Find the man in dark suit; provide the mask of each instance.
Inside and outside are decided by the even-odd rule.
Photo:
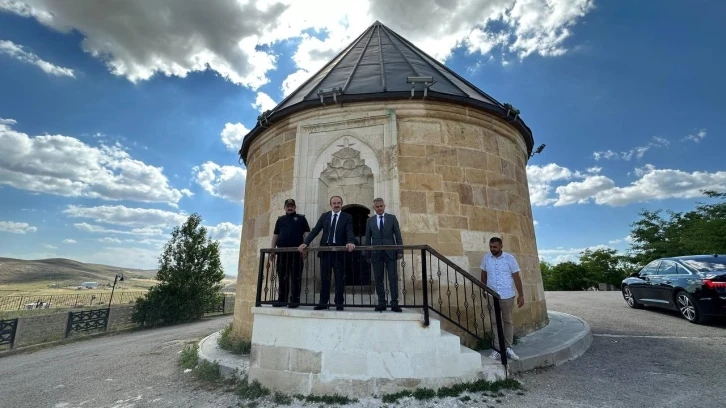
[[[386,302],[384,286],[384,264],[388,274],[388,279],[391,298],[390,305],[393,312],[403,312],[398,303],[398,286],[397,261],[403,258],[403,250],[381,250],[377,251],[371,250],[370,258],[374,271],[376,291],[378,298],[378,305],[375,310],[381,312],[386,309]],[[376,214],[368,219],[366,225],[366,243],[371,246],[380,245],[403,245],[399,223],[395,215],[385,213],[385,201],[381,198],[376,198],[373,203]]]
[[[298,247],[303,254],[305,250],[316,236],[322,231],[321,246],[340,246],[344,245],[349,252],[355,248],[352,221],[352,216],[341,211],[343,202],[341,196],[333,196],[330,200],[331,211],[323,213],[312,230],[305,239],[304,243]],[[331,251],[322,251],[318,253],[321,264],[321,292],[319,305],[313,309],[317,310],[328,309],[330,290],[330,273],[331,267],[335,273],[335,300],[336,310],[344,310],[344,273],[343,256],[339,252]]]

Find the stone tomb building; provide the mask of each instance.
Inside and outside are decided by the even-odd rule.
[[[247,177],[233,331],[241,337],[251,338],[260,249],[269,248],[276,218],[283,214],[283,201],[290,196],[297,201],[298,212],[306,215],[312,227],[322,212],[329,211],[328,197],[339,194],[358,226],[371,214],[374,197],[385,198],[388,212],[398,216],[405,245],[427,244],[478,278],[481,257],[488,251],[488,239],[494,236],[503,238],[505,249],[517,256],[527,304],[514,312],[515,333],[521,336],[546,325],[547,316],[525,169],[534,144],[531,132],[511,106],[501,104],[385,26],[377,21],[323,68],[273,109],[260,115],[257,124],[244,139],[239,153],[247,168]]]

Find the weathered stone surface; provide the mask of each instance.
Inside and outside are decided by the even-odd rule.
[[[443,136],[440,120],[432,121],[417,119],[415,120],[402,120],[398,122],[399,130],[399,140],[404,143],[428,145],[438,145],[443,143],[442,135]]]
[[[495,188],[487,188],[486,191],[488,203],[490,208],[501,210],[509,210],[509,203],[507,195],[505,192]]]
[[[405,175],[404,181],[401,185],[401,190],[422,191],[442,191],[442,176],[438,174],[424,174],[410,173]]]
[[[426,155],[426,146],[421,145],[407,144],[399,144],[399,156],[423,157],[427,156]]]
[[[462,183],[456,183],[444,182],[444,191],[449,192],[457,193],[459,196],[459,203],[467,205],[474,205],[472,186]]]
[[[435,165],[440,166],[454,166],[458,165],[457,151],[456,149],[444,146],[426,146],[426,160],[435,160]]]
[[[459,214],[459,195],[456,193],[434,192],[434,206],[436,214],[446,214],[455,215]]]
[[[466,182],[470,184],[474,184],[485,185],[487,184],[487,171],[482,169],[474,169],[470,168],[466,170]]]
[[[462,216],[438,215],[439,227],[440,229],[447,228],[451,228],[461,230],[468,230],[468,220],[466,217]]]
[[[438,164],[435,168],[436,173],[441,175],[444,182],[465,182],[465,176],[464,169],[459,167],[451,166],[438,166]]]
[[[504,233],[509,234],[522,235],[522,230],[520,224],[520,219],[518,215],[512,212],[506,211],[497,211],[497,217],[499,225],[499,230]]]
[[[398,159],[399,171],[406,173],[434,173],[435,167],[434,161],[425,160],[421,158],[415,157],[399,157]]]
[[[448,146],[465,147],[480,150],[482,149],[482,132],[481,128],[468,124],[458,122],[446,121],[446,128],[448,139]]]
[[[458,155],[459,166],[465,168],[470,168],[487,169],[487,156],[480,151],[468,149],[460,148],[456,150]]]
[[[407,207],[411,213],[427,213],[426,200],[426,192],[410,191],[401,191],[401,207]]]

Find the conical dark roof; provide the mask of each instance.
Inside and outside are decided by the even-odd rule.
[[[503,105],[381,23],[376,21],[339,54],[275,107],[259,116],[257,124],[245,137],[239,154],[246,163],[248,149],[253,139],[264,130],[288,115],[304,110],[337,103],[341,104],[359,101],[410,99],[414,88],[413,100],[423,98],[472,106],[501,117],[511,123],[523,135],[530,155],[534,144],[531,131],[518,115],[512,112],[511,105]]]

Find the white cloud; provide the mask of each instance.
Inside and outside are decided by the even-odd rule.
[[[577,203],[587,203],[591,197],[603,191],[614,188],[615,184],[612,180],[607,177],[599,175],[587,176],[582,182],[571,182],[564,186],[557,187],[556,191],[558,198],[554,205],[559,206],[567,205]]]
[[[284,9],[283,5],[260,0],[260,6],[252,2],[223,1],[213,2],[162,0],[151,2],[144,0],[131,0],[120,2],[56,2],[48,0],[22,1],[2,0],[0,7],[22,16],[35,18],[43,25],[64,33],[79,32],[84,38],[80,46],[93,57],[103,60],[113,74],[125,77],[132,82],[147,80],[157,73],[169,76],[186,77],[190,72],[212,70],[234,83],[255,89],[267,82],[266,72],[274,67],[275,59],[273,55],[255,49],[260,37],[281,22],[278,18]]]
[[[561,206],[573,204],[594,203],[599,205],[622,206],[633,203],[674,198],[694,198],[703,196],[702,190],[726,191],[726,171],[710,172],[697,171],[689,173],[681,170],[669,169],[658,169],[649,164],[635,170],[635,175],[639,178],[627,186],[618,187],[612,179],[596,173],[585,174],[551,163],[544,166],[527,166],[527,172],[530,188],[530,198],[533,205],[550,205]],[[569,180],[577,177],[582,181],[573,181],[555,188],[555,196],[551,194],[555,182]]]
[[[74,205],[70,205],[62,212],[70,217],[77,218],[85,218],[92,219],[96,222],[126,226],[133,227],[167,227],[181,224],[186,221],[188,215],[156,209],[140,208],[130,208],[122,205],[110,206],[106,206],[86,207]]]
[[[552,183],[559,180],[568,180],[572,178],[573,174],[570,170],[555,163],[550,163],[544,166],[532,165],[528,165],[526,170],[527,174],[530,193],[530,198],[532,205],[539,206],[543,206],[553,203],[557,200],[549,197]]]
[[[26,223],[22,222],[4,221],[0,221],[0,232],[6,232],[18,234],[23,234],[31,232],[36,232],[37,228]]]
[[[62,242],[62,243],[67,244],[73,244],[77,243],[77,241],[73,239],[64,239]]]
[[[627,151],[622,151],[618,153],[611,150],[601,151],[597,151],[593,153],[593,157],[596,161],[601,159],[610,160],[616,160],[621,159],[627,161],[629,161],[634,158],[641,159],[647,151],[653,148],[660,148],[667,147],[671,144],[667,139],[660,137],[654,136],[648,144],[644,146],[638,146]]]
[[[621,244],[622,242],[631,243],[633,240],[631,235],[627,235],[626,237],[622,238],[615,239],[608,242],[608,244],[613,245]]]
[[[15,42],[4,40],[0,40],[0,54],[4,54],[23,62],[31,64],[36,66],[49,75],[71,77],[75,78],[74,70],[58,66],[42,59],[33,53],[25,50],[23,46],[13,43]],[[2,9],[2,4],[0,1],[0,9]]]
[[[251,106],[261,112],[265,112],[265,111],[273,109],[277,104],[270,96],[263,92],[257,92],[257,94],[255,102],[251,104]]]
[[[565,262],[576,262],[580,259],[580,254],[586,250],[594,251],[600,249],[611,249],[610,246],[600,244],[600,245],[578,248],[569,248],[559,247],[551,249],[538,249],[538,253],[540,260],[548,262],[554,265]]]
[[[117,243],[119,244],[123,242],[120,239],[111,237],[105,237],[103,238],[97,239],[98,242],[105,243]]]
[[[85,223],[73,223],[75,228],[81,231],[93,233],[108,233],[115,234],[136,235],[153,236],[162,235],[163,233],[162,229],[156,228],[134,228],[130,230],[121,230],[109,229],[101,226]]]
[[[209,161],[199,166],[194,166],[193,171],[195,181],[209,193],[214,196],[222,198],[239,204],[243,204],[246,174],[246,170],[236,166],[220,166],[213,162]]]
[[[232,247],[238,249],[240,244],[241,234],[242,229],[241,225],[234,224],[229,222],[223,222],[214,226],[206,226],[211,239],[220,241],[220,245]]]
[[[78,255],[74,258],[82,262],[109,265],[119,267],[142,269],[156,269],[158,266],[158,259],[161,253],[161,249],[154,249],[135,247],[104,247],[96,251]]]
[[[43,247],[47,249],[54,250],[58,249],[59,248],[50,244],[44,244]]]
[[[685,141],[689,140],[698,143],[706,137],[707,133],[706,129],[702,129],[697,132],[698,133],[692,134],[690,134],[681,140]]]
[[[250,130],[240,123],[226,123],[225,126],[220,135],[222,141],[228,150],[236,152],[241,148],[242,142],[244,137]]]
[[[175,0],[107,2],[94,3],[0,0],[0,8],[38,21],[46,26],[64,33],[75,31],[84,36],[80,46],[92,56],[105,62],[111,72],[135,82],[150,79],[155,73],[184,77],[191,72],[212,70],[231,81],[255,89],[268,82],[266,74],[276,66],[275,55],[256,49],[261,45],[272,45],[289,40],[300,40],[294,59],[298,70],[282,82],[285,95],[340,51],[377,18],[437,59],[444,60],[458,47],[483,55],[497,51],[522,59],[534,54],[542,56],[558,56],[567,52],[565,41],[572,35],[571,28],[594,8],[593,0],[463,0],[458,2],[434,0],[420,1],[415,4],[383,0],[341,2],[333,0],[300,1],[282,0],[204,2]]]
[[[162,168],[148,165],[131,157],[118,142],[111,146],[103,144],[97,147],[90,146],[73,137],[58,135],[31,136],[14,130],[9,126],[16,122],[5,120],[0,123],[0,143],[3,147],[3,153],[0,157],[0,184],[8,185],[18,189],[64,196],[98,198],[106,200],[127,200],[145,202],[161,202],[176,203],[183,197],[183,192],[170,186]]]

